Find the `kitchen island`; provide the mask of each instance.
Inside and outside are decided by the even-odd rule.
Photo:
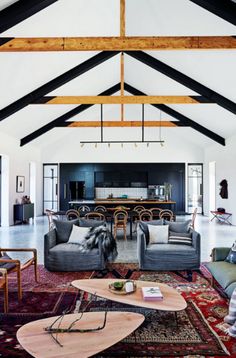
[[[140,205],[141,205],[148,209],[152,208],[156,208],[171,209],[175,214],[175,208],[176,202],[171,200],[163,201],[152,199],[138,199],[126,198],[128,199],[120,198],[112,198],[96,199],[92,200],[88,200],[84,199],[85,200],[70,201],[69,203],[69,207],[71,208],[78,209],[79,206],[84,205],[88,205],[91,209],[92,210],[98,205],[102,205],[106,207],[126,206],[128,205],[131,209],[132,210],[135,206]]]

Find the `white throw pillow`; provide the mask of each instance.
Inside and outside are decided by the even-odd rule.
[[[156,226],[152,225],[148,225],[149,235],[149,243],[152,244],[167,244],[168,242],[169,229],[169,225],[160,225]]]
[[[89,232],[91,228],[89,227],[82,227],[75,225],[73,225],[71,233],[69,239],[67,243],[78,244],[82,244],[85,238]]]

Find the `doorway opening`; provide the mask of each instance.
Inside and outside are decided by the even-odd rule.
[[[214,160],[213,162],[209,162],[209,213],[210,215],[210,211],[215,211],[216,209],[216,163]]]
[[[203,214],[203,164],[188,164],[188,213],[193,213],[195,208],[197,208],[197,213]]]

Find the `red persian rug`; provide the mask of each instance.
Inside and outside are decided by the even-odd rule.
[[[178,328],[171,312],[162,312],[124,305],[99,298],[91,303],[87,310],[105,310],[103,309],[133,311],[143,313],[146,318],[142,326],[125,339],[95,357],[174,357],[189,358],[218,357],[227,356],[236,357],[236,339],[229,337],[225,331],[226,325],[222,321],[228,310],[228,301],[219,294],[210,284],[204,272],[193,272],[191,281],[188,272],[168,272],[138,271],[136,264],[111,264],[105,272],[52,273],[39,266],[40,282],[36,284],[33,279],[33,273],[30,269],[23,271],[23,299],[21,303],[17,302],[16,282],[14,274],[10,275],[9,293],[9,314],[0,314],[0,356],[9,358],[18,357],[25,358],[30,356],[19,344],[16,339],[16,332],[20,326],[33,320],[40,319],[45,317],[57,315],[67,308],[74,312],[77,302],[81,300],[80,293],[69,284],[76,279],[99,277],[121,277],[166,283],[181,292],[188,304],[186,309],[178,313]],[[0,311],[3,312],[3,299],[1,294],[0,299]],[[86,300],[89,299],[88,294],[84,294],[82,304],[86,304]]]

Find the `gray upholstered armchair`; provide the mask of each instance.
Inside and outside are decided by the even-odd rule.
[[[193,230],[191,230],[192,241],[192,245],[180,244],[147,244],[147,239],[145,233],[139,227],[137,233],[137,253],[139,265],[139,268],[143,270],[186,270],[199,269],[200,265],[200,234]]]
[[[73,244],[67,242],[71,232],[73,224],[80,224],[80,226],[86,226],[81,224],[81,222],[74,220],[72,221],[55,221],[56,228],[48,232],[44,237],[44,262],[45,268],[51,271],[73,271],[96,270],[102,270],[105,268],[105,264],[104,255],[102,249],[101,241],[99,241],[98,247],[92,249],[88,252],[79,252],[79,245]],[[95,226],[100,224],[102,223],[95,223],[94,222]],[[92,226],[91,221],[89,224],[90,228]]]

